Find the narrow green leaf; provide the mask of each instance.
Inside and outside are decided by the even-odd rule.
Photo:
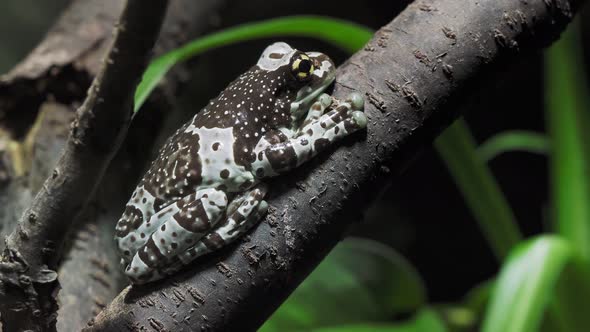
[[[493,291],[490,303],[487,309],[483,325],[482,332],[530,332],[537,331],[543,318],[543,314],[551,301],[552,313],[556,318],[571,316],[560,316],[565,308],[572,308],[571,302],[576,303],[583,301],[588,305],[588,298],[578,299],[574,296],[567,297],[555,292],[557,283],[568,264],[575,262],[576,255],[566,240],[554,235],[538,236],[519,245],[513,249],[502,268]],[[585,280],[576,285],[581,294],[588,294],[588,282],[583,277],[570,275],[581,272],[581,270],[567,270],[571,280]],[[566,331],[582,331],[577,324],[586,320],[581,317],[576,317],[564,325],[562,320],[558,324]]]
[[[362,47],[372,35],[373,31],[355,23],[333,18],[314,16],[292,16],[245,24],[230,28],[199,38],[156,59],[149,65],[135,93],[135,112],[139,109],[152,91],[162,79],[171,67],[178,63],[212,49],[227,45],[249,40],[281,36],[294,36],[316,38],[330,43],[351,53]]]
[[[457,302],[436,304],[435,309],[444,320],[449,330],[457,332],[474,331],[480,325],[482,318],[495,284],[495,279],[490,279],[472,288],[464,297],[461,301]]]
[[[435,140],[435,147],[445,163],[477,221],[493,251],[498,259],[502,260],[513,246],[522,238],[512,211],[489,169],[477,155],[475,142],[467,126],[460,118]]]
[[[387,320],[397,313],[412,312],[424,304],[426,296],[423,284],[419,276],[409,263],[392,249],[375,241],[356,239],[346,239],[335,248],[328,256],[294,292],[260,329],[260,332],[308,330],[314,328]]]
[[[545,331],[572,331],[574,332],[586,330],[590,325],[590,315],[588,315],[588,309],[590,305],[590,267],[585,260],[581,258],[577,250],[562,272],[555,289],[554,296],[549,306],[550,310],[546,316],[543,326]]]
[[[304,331],[317,332],[443,332],[448,331],[444,323],[432,309],[423,309],[411,319],[405,322],[397,323],[370,323],[338,326],[334,327],[318,328]]]
[[[589,136],[590,130],[590,123],[588,116],[590,105],[588,94],[589,88],[585,79],[583,61],[581,57],[581,41],[579,37],[579,23],[573,23],[563,35],[561,39],[547,51],[545,69],[546,122],[551,136],[551,178],[554,209],[554,219],[557,231],[572,242],[575,247],[586,259],[590,260],[590,180],[589,176],[590,166]]]
[[[483,282],[480,284],[474,287],[465,295],[463,300],[464,306],[468,308],[478,314],[483,312],[487,305],[496,283],[496,279],[495,278]]]
[[[477,150],[480,158],[485,161],[489,161],[502,153],[514,151],[521,151],[540,154],[547,154],[549,149],[549,140],[545,135],[527,131],[515,130],[513,131],[506,131],[495,135],[480,145]]]
[[[477,325],[478,321],[478,317],[475,312],[466,307],[452,303],[445,303],[441,304],[436,304],[434,307],[436,311],[439,315],[444,321],[448,329],[455,332],[471,331],[474,330]]]

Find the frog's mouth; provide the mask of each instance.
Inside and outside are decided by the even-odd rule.
[[[328,56],[318,52],[307,52],[306,54],[313,60],[315,68],[309,82],[298,91],[295,100],[291,104],[291,114],[294,118],[298,118],[305,114],[310,106],[318,97],[335,79],[335,65]]]

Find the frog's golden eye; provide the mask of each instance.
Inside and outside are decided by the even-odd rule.
[[[315,69],[312,60],[307,55],[302,53],[298,55],[292,63],[291,68],[293,74],[299,81],[304,81],[310,78],[312,74]]]

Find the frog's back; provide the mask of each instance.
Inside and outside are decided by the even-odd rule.
[[[278,89],[270,87],[271,83],[283,82],[285,77],[263,71],[255,65],[230,83],[227,88],[174,134],[160,150],[157,158],[153,163],[138,186],[154,198],[154,212],[158,211],[188,194],[204,188],[215,188],[228,192],[240,192],[252,186],[255,182],[250,165],[255,159],[254,148],[267,131],[278,126],[283,126],[290,121],[289,113],[284,111],[289,107],[288,103],[275,101],[279,99],[276,95]],[[289,91],[290,96],[296,92]]]
[[[215,188],[228,192],[239,192],[253,185],[255,180],[247,166],[250,159],[254,158],[252,150],[259,138],[259,133],[246,134],[243,127],[255,122],[254,114],[245,108],[243,112],[236,106],[237,102],[228,101],[227,94],[237,90],[236,85],[241,84],[245,76],[243,75],[237,79],[223,92],[174,133],[163,146],[133,193],[117,226],[117,238],[124,238],[138,229],[140,225],[149,221],[152,216],[171,204],[186,196],[206,188]]]

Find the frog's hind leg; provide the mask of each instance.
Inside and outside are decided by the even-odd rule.
[[[177,208],[175,212],[166,214],[159,222],[160,226],[151,233],[145,244],[140,247],[125,270],[125,274],[136,283],[143,283],[162,278],[160,271],[175,263],[177,255],[185,251],[213,229],[222,218],[225,213],[228,203],[226,194],[220,190],[210,188],[185,197],[175,203]]]
[[[229,212],[224,223],[220,223],[213,231],[202,239],[203,244],[212,250],[216,250],[240,237],[259,221],[261,216],[265,214],[268,208],[268,204],[264,200],[267,190],[265,184],[260,184],[255,187],[244,194],[242,203],[232,211],[227,211]]]
[[[218,224],[213,230],[194,245],[180,255],[178,263],[165,271],[168,274],[175,272],[183,266],[188,264],[198,257],[221,248],[237,239],[258,223],[266,213],[269,205],[263,199],[266,193],[266,188],[264,184],[260,184],[249,191],[237,197],[234,201],[241,200],[239,206],[235,205],[231,212],[229,207],[227,217],[224,222]]]
[[[150,217],[145,222],[141,222],[133,232],[129,232],[124,236],[117,237],[117,244],[122,255],[121,263],[124,268],[130,263],[133,258],[133,254],[137,252],[140,248],[144,246],[149,239],[149,234],[153,233],[159,228],[176,213],[180,210],[185,201],[189,201],[201,199],[205,195],[209,194],[216,189],[207,188],[199,190],[191,195],[186,196],[174,202],[163,208],[156,213],[153,213],[153,208],[151,208],[152,212]],[[134,209],[138,210],[135,206],[127,204],[126,211]],[[124,220],[123,225],[129,224],[128,220]],[[126,218],[135,217],[132,214]],[[152,196],[150,201],[155,201]]]

